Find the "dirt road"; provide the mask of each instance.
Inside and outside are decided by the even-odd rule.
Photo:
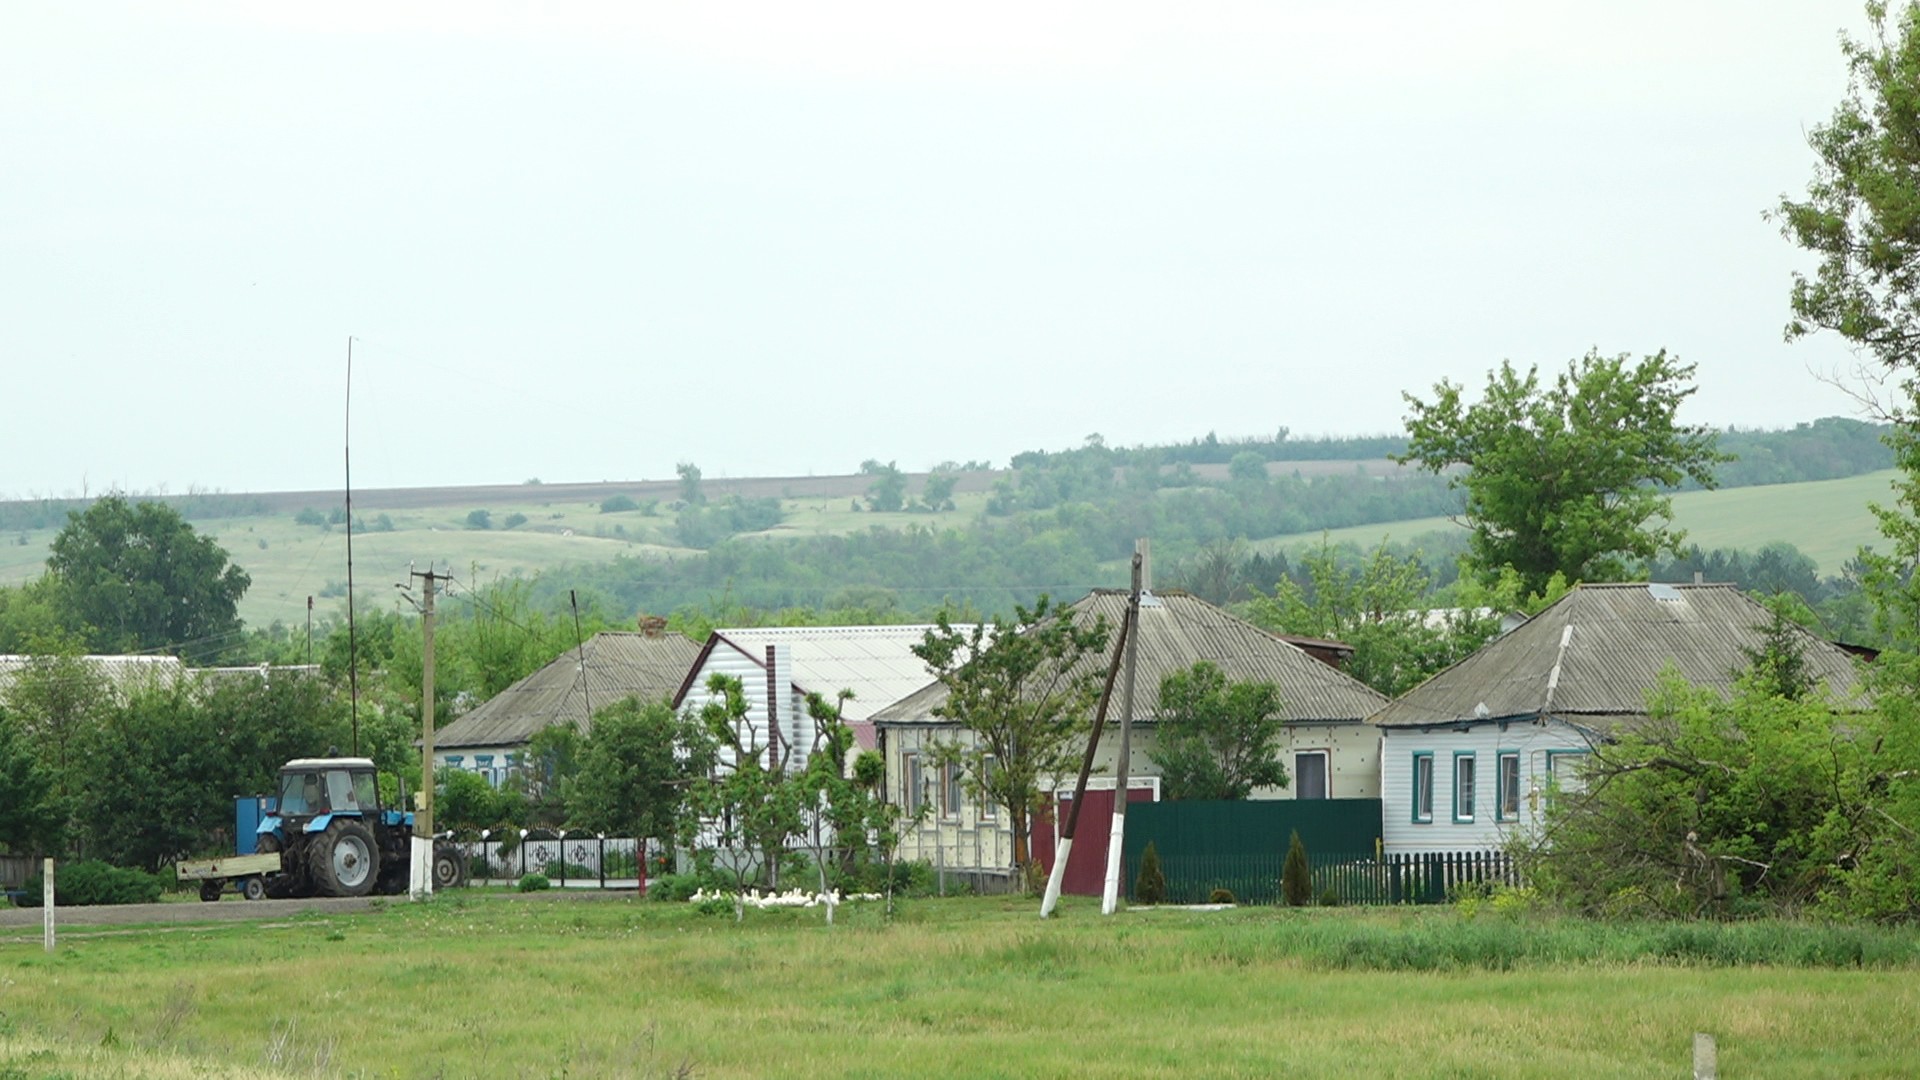
[[[57,908],[56,929],[101,926],[153,925],[284,919],[308,911],[347,913],[365,911],[375,899],[384,903],[405,902],[405,898],[319,898],[249,901],[234,896],[217,902],[186,902]],[[38,941],[42,925],[41,908],[0,908],[0,934],[8,939],[25,934]]]

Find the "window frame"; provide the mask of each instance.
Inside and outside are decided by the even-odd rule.
[[[1331,752],[1329,748],[1309,748],[1295,751],[1294,796],[1296,800],[1319,801],[1332,799],[1331,782]],[[1316,757],[1320,759],[1320,777],[1322,794],[1315,796],[1302,795],[1299,779],[1301,774],[1300,767],[1301,758]]]
[[[1520,788],[1523,775],[1520,752],[1516,750],[1498,750],[1496,756],[1496,789],[1495,820],[1502,822],[1518,821],[1520,814]],[[1508,763],[1512,763],[1512,777],[1509,783]]]
[[[964,792],[961,785],[962,769],[957,763],[950,762],[941,766],[942,771],[940,790],[941,817],[946,820],[958,821],[964,801]]]
[[[1462,824],[1473,823],[1476,819],[1478,786],[1477,781],[1477,751],[1454,751],[1451,797],[1452,822]],[[1466,794],[1465,813],[1462,813],[1462,801],[1461,768],[1463,764],[1468,766],[1468,781],[1464,789]]]
[[[902,751],[902,799],[900,804],[907,815],[912,818],[920,812],[923,795],[921,754],[916,751]]]
[[[980,760],[982,782],[982,788],[976,809],[978,821],[990,822],[998,820],[997,804],[987,791],[985,785],[991,782],[993,772],[997,765],[997,758],[993,755],[983,755]]]
[[[1411,785],[1412,789],[1412,806],[1411,821],[1416,824],[1433,823],[1434,755],[1433,751],[1415,751],[1412,755]],[[1422,808],[1423,802],[1421,784],[1423,765],[1426,779],[1424,795],[1424,816]]]

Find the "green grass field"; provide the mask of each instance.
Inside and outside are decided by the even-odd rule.
[[[1062,918],[1041,924],[1030,901],[972,898],[907,902],[891,924],[873,906],[843,909],[838,927],[823,926],[818,911],[749,912],[744,924],[681,906],[624,900],[460,895],[353,916],[301,917],[283,923],[70,933],[50,958],[34,936],[0,943],[0,1077],[361,1076],[1033,1077],[1686,1076],[1693,1032],[1713,1033],[1726,1077],[1912,1076],[1920,1067],[1920,948],[1911,931],[1864,933],[1894,954],[1866,967],[1739,966],[1628,955],[1584,959],[1577,942],[1719,940],[1721,928],[1658,927],[1640,937],[1586,924],[1462,917],[1451,909],[1131,911],[1103,920],[1089,901],[1069,901]],[[1733,930],[1732,941],[1833,940],[1834,930],[1786,925]],[[1441,960],[1429,970],[1381,970],[1412,954]],[[1490,962],[1446,963],[1449,940]],[[1501,940],[1548,947],[1501,951]]]

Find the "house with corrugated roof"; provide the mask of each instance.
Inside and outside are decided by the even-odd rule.
[[[754,731],[747,744],[767,746],[770,735],[791,751],[789,767],[803,770],[816,742],[817,730],[805,706],[809,693],[817,693],[832,704],[844,689],[853,694],[840,705],[842,720],[852,729],[857,749],[875,748],[874,714],[923,685],[931,678],[924,662],[910,651],[931,627],[923,625],[873,625],[863,626],[769,627],[713,630],[671,700],[676,708],[698,710],[716,698],[707,685],[716,673],[741,680],[749,709],[746,722]]]
[[[1231,682],[1271,682],[1279,688],[1287,734],[1280,753],[1292,780],[1286,788],[1256,789],[1254,799],[1379,798],[1378,735],[1363,722],[1388,702],[1384,696],[1338,669],[1328,658],[1346,647],[1334,642],[1318,642],[1315,653],[1176,589],[1142,596],[1129,760],[1129,799],[1158,799],[1158,769],[1151,760],[1159,688],[1164,677],[1204,659],[1217,665]],[[1004,810],[967,797],[958,768],[932,764],[939,743],[968,744],[971,734],[935,712],[948,695],[944,685],[934,681],[873,716],[887,767],[889,798],[909,809],[927,803],[927,823],[906,838],[900,853],[904,859],[924,859],[992,888],[1004,883],[1013,870],[1013,839]],[[1089,813],[1111,812],[1118,753],[1119,699],[1115,696],[1095,759],[1096,776],[1081,815],[1072,863],[1103,861],[1107,827],[1089,824]],[[1116,630],[1124,622],[1128,590],[1096,590],[1072,606],[1076,622],[1087,626],[1102,618]],[[1046,860],[1053,849],[1055,821],[1037,820],[1031,840],[1036,857]],[[1071,793],[1076,777],[1055,777],[1054,791]],[[1083,662],[1104,669],[1110,658],[1098,655]]]
[[[189,669],[176,657],[168,655],[87,655],[71,657],[0,654],[0,692],[4,692],[21,675],[40,667],[54,667],[69,663],[78,663],[88,669],[120,702],[139,690],[170,688],[185,681]]]
[[[645,631],[602,631],[435,732],[435,767],[480,771],[497,786],[519,762],[535,734],[551,726],[571,723],[583,736],[591,730],[593,712],[632,696],[646,702],[672,700],[702,648],[686,636],[656,628]]]
[[[1620,726],[1646,720],[1649,695],[1668,671],[1694,685],[1729,694],[1773,617],[1768,609],[1730,585],[1598,584],[1579,586],[1524,624],[1421,684],[1371,717],[1368,725],[1380,734],[1384,844],[1389,853],[1494,849],[1535,827],[1549,792],[1577,785],[1586,757]],[[1795,628],[1809,669],[1836,703],[1865,703],[1857,660],[1844,649]]]

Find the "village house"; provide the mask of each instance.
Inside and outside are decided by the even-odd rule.
[[[1387,854],[1488,850],[1535,829],[1550,793],[1581,783],[1580,765],[1617,727],[1646,719],[1649,695],[1667,671],[1694,685],[1728,693],[1772,617],[1769,610],[1730,585],[1584,584],[1518,628],[1436,675],[1372,716],[1367,726],[1379,734],[1384,841]],[[1846,650],[1795,629],[1812,674],[1836,702],[1854,702],[1862,692],[1855,657]]]
[[[477,771],[498,787],[520,763],[533,736],[553,725],[572,724],[582,736],[591,730],[592,712],[633,696],[644,702],[667,702],[674,696],[702,647],[683,635],[654,626],[642,631],[602,631],[435,732],[435,768]]]
[[[1285,788],[1255,789],[1255,799],[1379,798],[1378,734],[1363,721],[1387,703],[1385,697],[1332,665],[1345,647],[1333,642],[1316,642],[1316,655],[1184,592],[1168,591],[1143,595],[1129,761],[1129,800],[1159,799],[1159,773],[1151,758],[1161,679],[1204,659],[1217,665],[1230,681],[1270,682],[1278,686],[1287,732],[1279,754],[1292,780]],[[1013,837],[1003,809],[968,797],[959,769],[934,764],[937,745],[970,742],[971,734],[935,712],[947,695],[944,685],[933,681],[873,716],[887,765],[888,798],[911,810],[927,803],[925,822],[903,840],[901,858],[925,860],[984,889],[1005,888],[1013,872]],[[1095,758],[1095,778],[1080,817],[1072,864],[1103,861],[1118,755],[1119,701],[1115,698]],[[1087,625],[1104,616],[1117,635],[1129,602],[1127,590],[1096,590],[1073,606],[1075,620]],[[1050,817],[1035,822],[1031,839],[1036,858],[1048,859],[1056,838],[1058,823]],[[1071,795],[1075,776],[1055,777],[1053,803]],[[1086,662],[1104,668],[1109,658],[1100,655]]]

